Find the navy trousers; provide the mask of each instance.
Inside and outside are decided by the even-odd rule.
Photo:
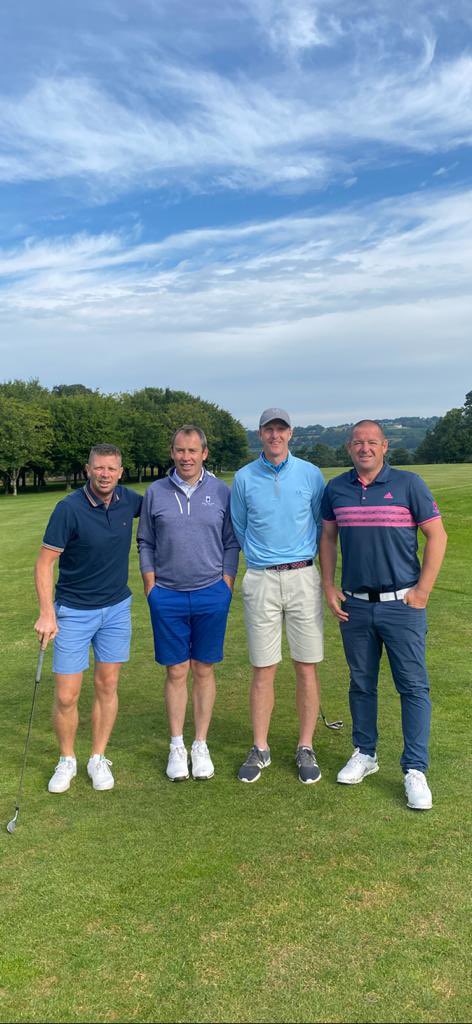
[[[348,597],[343,607],[349,615],[349,621],[340,624],[345,654],[350,672],[349,700],[353,726],[352,733],[353,744],[363,753],[373,756],[377,742],[377,695],[380,660],[385,646],[394,682],[400,697],[404,747],[400,761],[404,773],[412,768],[425,772],[428,766],[428,748],[431,714],[428,677],[425,661],[425,644],[427,629],[426,610],[411,607],[402,601],[374,602]]]

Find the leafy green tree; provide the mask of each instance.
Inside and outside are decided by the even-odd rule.
[[[33,403],[44,405],[49,405],[50,395],[48,389],[42,386],[37,378],[33,378],[27,381],[19,379],[12,380],[0,383],[0,396],[6,398],[12,398],[21,402]]]
[[[51,417],[48,409],[34,402],[25,403],[14,398],[0,396],[0,469],[7,483],[11,487],[13,494],[17,495],[18,478],[22,469],[29,464],[40,464],[47,458],[53,439]]]
[[[423,441],[418,447],[415,454],[415,463],[452,463],[465,461],[468,450],[468,440],[463,409],[456,408],[448,411],[438,422],[432,431],[429,431]]]
[[[389,448],[388,455],[388,461],[390,465],[406,465],[411,464],[411,456],[409,451],[405,447]]]
[[[345,445],[339,445],[335,450],[336,461],[335,465],[342,467],[351,467],[352,463],[349,454],[346,449]]]
[[[66,475],[66,487],[70,488],[71,476],[81,473],[87,461],[90,449],[95,444],[108,442],[120,446],[121,434],[116,400],[111,396],[104,396],[97,392],[90,395],[77,394],[67,397],[58,397],[51,402],[51,414],[54,436],[52,452],[54,469]]]

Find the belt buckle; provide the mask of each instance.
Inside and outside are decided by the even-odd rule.
[[[380,602],[380,592],[377,590],[370,590],[370,589],[367,591],[368,595],[369,603],[376,603]]]

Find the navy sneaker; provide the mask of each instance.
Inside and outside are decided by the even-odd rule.
[[[261,750],[257,747],[253,746],[250,751],[248,757],[241,767],[238,773],[238,779],[243,782],[250,783],[257,781],[260,777],[262,770],[271,764],[270,749]]]
[[[317,762],[314,751],[311,747],[303,746],[297,747],[296,758],[296,762],[299,772],[298,777],[300,781],[305,784],[312,784],[318,782],[321,778],[321,772]]]

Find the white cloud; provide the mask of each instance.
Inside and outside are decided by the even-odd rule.
[[[76,73],[37,71],[28,88],[18,86],[0,99],[0,138],[4,144],[0,162],[0,179],[5,182],[77,179],[94,187],[123,190],[135,187],[184,188],[209,190],[270,188],[297,192],[324,185],[339,174],[347,181],[359,174],[359,164],[379,160],[378,145],[416,152],[445,152],[472,141],[472,57],[465,51],[438,55],[433,28],[413,11],[411,32],[400,32],[400,22],[388,21],[381,3],[367,16],[361,3],[357,36],[347,13],[341,27],[332,15],[342,7],[319,3],[258,0],[250,9],[272,44],[301,55],[331,44],[330,60],[320,63],[313,59],[301,63],[267,62],[248,37],[252,61],[218,70],[208,55],[176,59],[132,33],[128,52],[122,35],[103,40],[102,46],[115,73],[108,79],[100,66],[98,45],[86,49],[91,62],[71,60]],[[389,161],[386,147],[381,160]],[[392,28],[391,43],[386,29]]]
[[[261,385],[278,393],[282,380],[293,409],[305,408],[310,388],[322,378],[325,388],[343,386],[346,417],[363,413],[348,385],[363,376],[362,402],[371,391],[375,414],[407,413],[423,402],[432,411],[443,411],[448,389],[464,388],[470,366],[470,279],[472,271],[472,193],[421,194],[364,206],[357,204],[324,216],[290,217],[235,227],[182,232],[153,244],[137,244],[115,234],[40,242],[0,254],[0,311],[5,337],[10,327],[18,339],[25,337],[30,371],[66,379],[70,372],[88,382],[96,372],[109,389],[143,385],[151,378],[207,395],[247,417],[247,403],[259,403]],[[21,368],[15,368],[15,349],[1,358],[5,376],[21,376]],[[314,418],[332,422],[325,394],[318,395],[324,411]],[[418,370],[429,390],[424,401],[418,394]]]

